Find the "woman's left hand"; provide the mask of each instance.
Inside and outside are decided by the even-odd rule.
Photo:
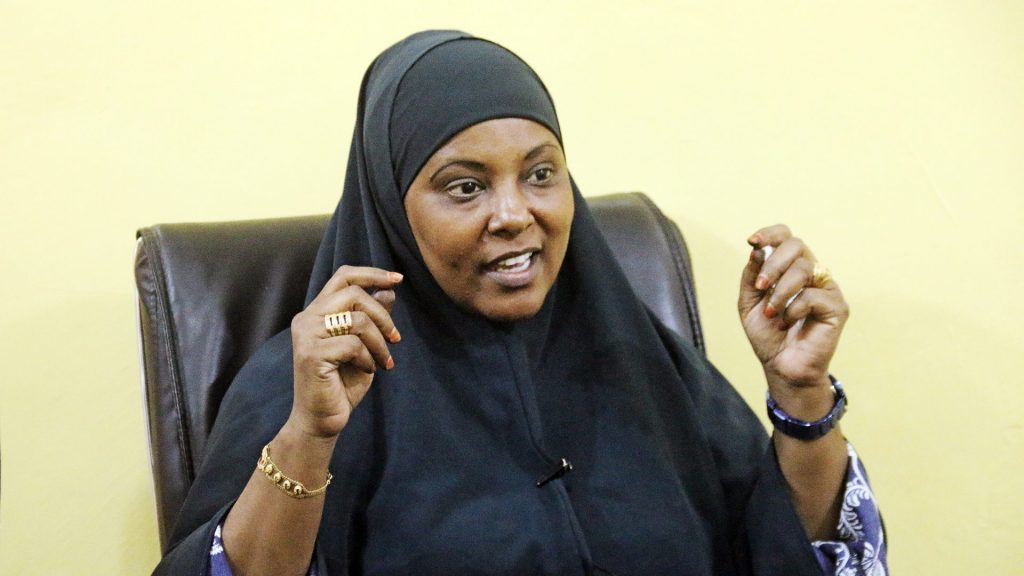
[[[829,386],[828,367],[850,311],[837,284],[831,278],[818,286],[813,285],[813,274],[816,261],[812,253],[802,240],[794,237],[788,227],[780,224],[757,230],[747,241],[754,248],[742,275],[738,305],[739,313],[748,338],[765,371],[770,391],[778,399],[798,395],[805,389]],[[773,247],[770,257],[766,258],[764,247]]]

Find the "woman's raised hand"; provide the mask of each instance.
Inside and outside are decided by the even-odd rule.
[[[343,266],[335,272],[315,299],[301,312],[294,317],[291,324],[294,368],[294,397],[290,421],[309,437],[336,438],[348,421],[352,411],[367,393],[377,368],[390,369],[395,365],[387,344],[400,341],[400,336],[390,314],[395,302],[394,287],[403,279],[400,274],[370,267]],[[325,316],[350,310],[352,324],[346,335],[331,336],[325,323]]]
[[[829,278],[814,284],[815,259],[809,248],[784,225],[775,225],[756,231],[747,241],[753,248],[749,261],[742,274],[738,307],[741,319],[748,338],[765,371],[772,394],[778,399],[797,393],[800,389],[829,386],[828,368],[849,313],[849,309],[837,284]],[[765,256],[765,247],[773,247],[769,258]]]
[[[395,365],[387,345],[401,339],[390,315],[396,298],[394,288],[402,279],[402,275],[376,268],[343,266],[336,271],[313,301],[291,321],[293,351],[294,397],[289,418],[264,450],[288,480],[281,485],[264,477],[266,470],[255,469],[243,491],[224,520],[223,541],[233,572],[249,574],[305,573],[310,563],[325,501],[324,496],[297,500],[283,495],[278,488],[297,481],[312,491],[330,484],[329,466],[337,440],[355,408],[365,396],[378,368],[390,369]],[[324,317],[345,312],[351,314],[351,324],[343,334],[331,335]]]

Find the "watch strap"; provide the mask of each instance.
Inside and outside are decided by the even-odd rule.
[[[787,414],[771,396],[769,391],[766,395],[768,416],[776,430],[788,436],[806,441],[811,441],[822,437],[835,428],[847,409],[848,401],[840,381],[830,375],[829,376],[835,396],[833,408],[821,419],[809,422],[795,418]]]

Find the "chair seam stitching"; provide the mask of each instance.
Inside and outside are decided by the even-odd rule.
[[[176,331],[173,316],[169,311],[169,296],[166,292],[166,278],[164,274],[162,257],[157,240],[160,231],[151,229],[151,235],[154,240],[150,250],[155,266],[153,267],[154,273],[158,278],[157,303],[160,312],[166,319],[168,336],[165,340],[164,348],[167,354],[169,367],[171,371],[171,389],[177,415],[178,446],[182,453],[182,461],[185,468],[186,478],[190,484],[194,478],[194,470],[191,460],[190,445],[187,428],[187,410],[182,398],[184,394],[181,388],[181,371],[177,363]]]

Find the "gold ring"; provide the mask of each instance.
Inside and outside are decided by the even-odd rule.
[[[350,311],[343,311],[343,312],[331,314],[324,316],[325,325],[328,333],[332,336],[337,336],[348,335],[353,325],[352,315]]]
[[[811,285],[815,288],[822,288],[832,281],[832,275],[828,268],[816,262],[813,267]]]

